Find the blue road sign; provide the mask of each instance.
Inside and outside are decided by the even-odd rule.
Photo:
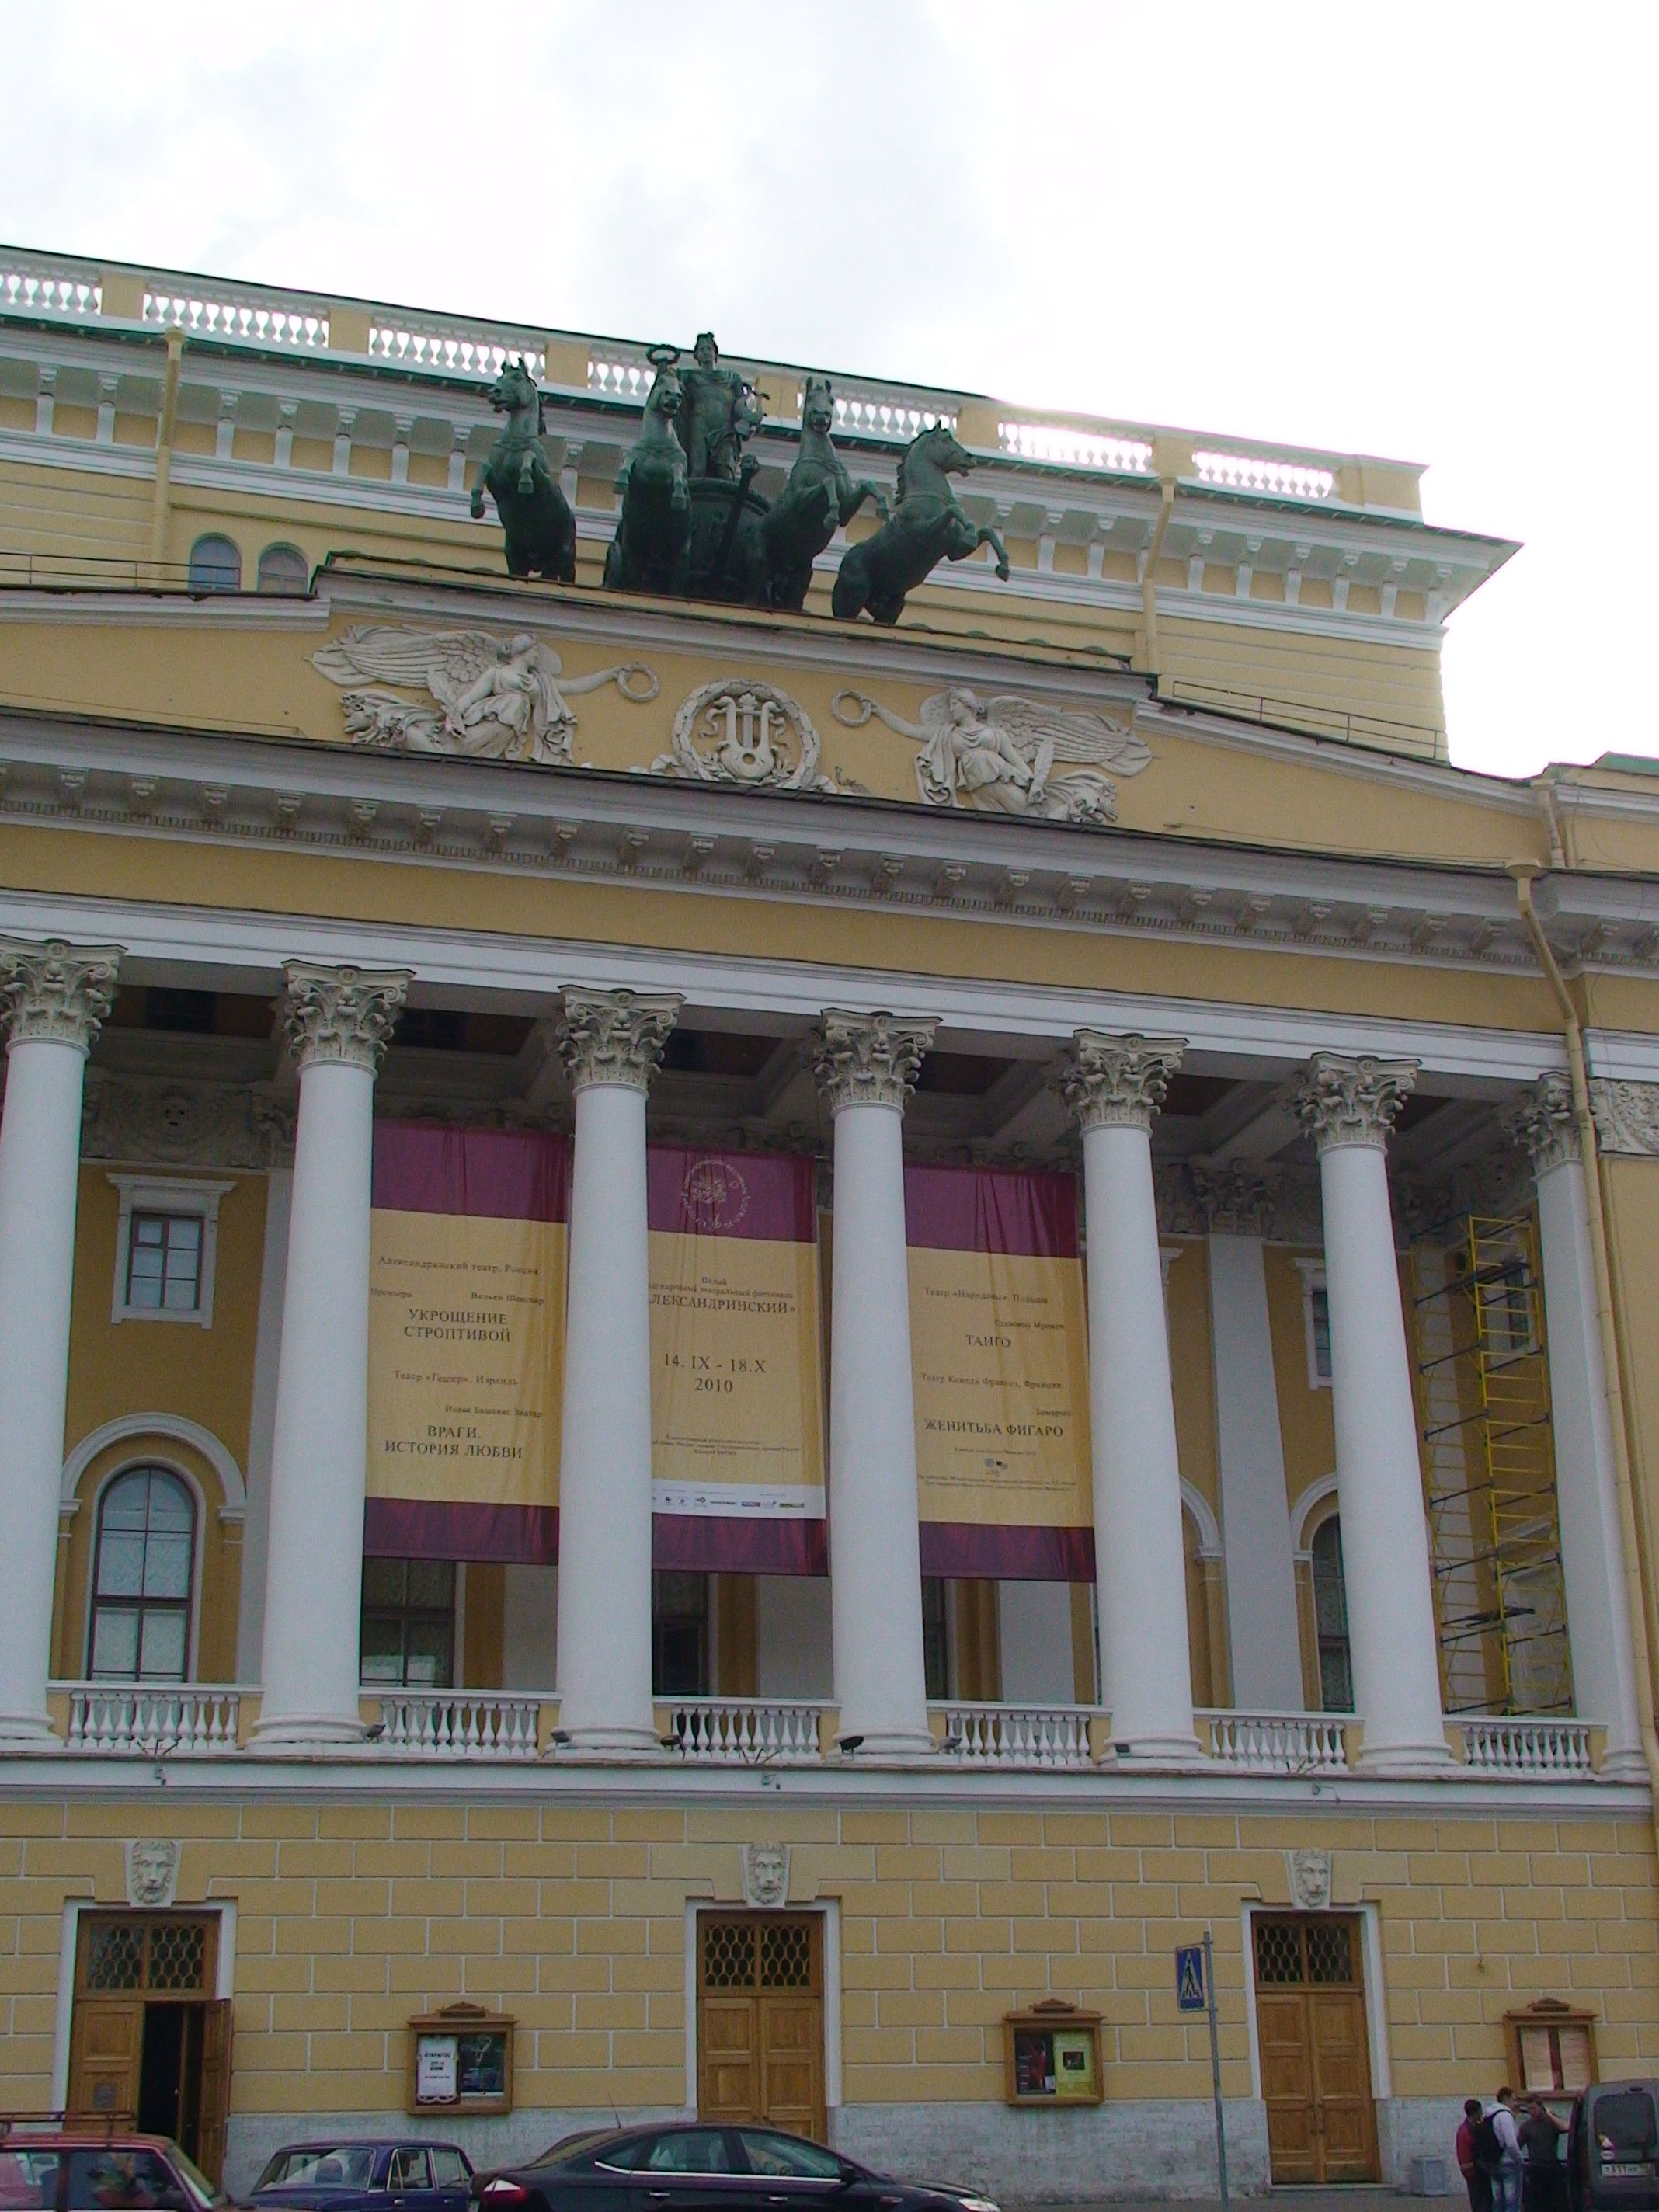
[[[1178,2008],[1184,2012],[1203,2011],[1206,2006],[1203,1947],[1199,1945],[1177,1948],[1175,1954],[1177,1999]]]

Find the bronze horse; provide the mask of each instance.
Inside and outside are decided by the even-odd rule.
[[[675,368],[678,349],[654,346],[648,356],[657,373],[647,399],[641,434],[626,458],[616,482],[622,502],[618,526],[605,563],[604,584],[616,589],[668,593],[678,591],[691,520],[687,454],[676,433],[675,420],[682,403],[682,387]]]
[[[896,623],[909,590],[923,581],[941,559],[961,561],[986,544],[994,548],[998,577],[1007,581],[1011,568],[1006,548],[994,529],[975,526],[955,495],[948,477],[969,471],[976,463],[948,427],[941,423],[924,431],[912,441],[898,465],[896,511],[872,537],[851,547],[842,560],[832,594],[832,611],[836,617],[849,621],[867,609],[875,622],[890,626]]]
[[[762,526],[767,559],[769,605],[799,611],[810,586],[814,559],[828,547],[837,528],[845,526],[867,498],[885,520],[889,512],[886,499],[874,482],[854,481],[831,442],[834,411],[832,387],[827,379],[809,376],[805,390],[799,453],[783,491]]]
[[[507,572],[517,578],[539,574],[567,584],[574,581],[576,532],[574,515],[550,469],[541,440],[544,424],[540,393],[526,363],[520,359],[505,362],[489,394],[490,407],[507,415],[508,422],[489,453],[470,499],[472,517],[483,519],[486,489],[494,499],[504,531]]]

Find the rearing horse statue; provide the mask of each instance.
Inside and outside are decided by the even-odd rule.
[[[647,354],[657,373],[646,401],[641,434],[624,460],[616,483],[622,498],[619,523],[605,564],[604,583],[611,588],[669,593],[682,588],[680,573],[690,527],[691,514],[687,456],[674,428],[684,392],[675,368],[678,349],[659,345]]]
[[[854,481],[831,442],[834,408],[832,387],[826,378],[809,376],[805,389],[799,455],[784,489],[762,526],[767,556],[769,605],[799,612],[811,583],[813,561],[829,546],[837,527],[844,526],[867,498],[885,520],[890,509],[879,486],[868,480]]]
[[[896,512],[873,536],[851,547],[842,559],[832,594],[832,611],[838,619],[853,620],[866,608],[876,623],[890,626],[897,622],[908,591],[921,583],[941,559],[961,561],[986,544],[994,548],[998,577],[1006,582],[1011,572],[1007,551],[994,529],[975,526],[961,506],[949,482],[950,476],[971,471],[976,462],[942,423],[923,431],[909,446],[898,465]]]
[[[538,574],[565,583],[574,581],[576,532],[574,515],[550,469],[541,439],[544,423],[538,387],[525,361],[506,362],[489,394],[490,406],[508,418],[487,457],[471,495],[470,507],[474,519],[483,517],[485,489],[493,496],[505,532],[507,569],[515,578]]]

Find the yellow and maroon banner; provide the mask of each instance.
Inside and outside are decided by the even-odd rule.
[[[653,1494],[653,1557],[658,1566],[711,1571],[817,1574],[826,1573],[820,1304],[812,1160],[805,1158],[657,1146],[647,1152]]]
[[[1094,1575],[1086,1332],[1073,1178],[1061,1174],[911,1165],[904,1172],[923,1572],[966,1577],[1090,1581]]]
[[[374,1129],[371,1260],[366,1549],[374,1555],[544,1561],[556,1559],[560,1389],[563,1352],[568,1176],[568,1142],[551,1134],[380,1121]]]

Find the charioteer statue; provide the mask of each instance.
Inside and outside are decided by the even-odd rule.
[[[796,611],[804,608],[816,562],[867,500],[882,517],[881,527],[844,553],[833,592],[832,612],[845,620],[867,611],[877,623],[896,623],[908,595],[942,559],[959,560],[988,543],[1001,579],[1010,574],[1006,551],[994,530],[974,525],[949,482],[975,465],[946,424],[931,425],[912,441],[897,465],[895,512],[875,482],[854,479],[833,447],[834,397],[827,378],[807,379],[797,459],[775,502],[754,488],[760,465],[744,448],[764,419],[759,392],[739,371],[722,366],[714,333],[701,332],[686,364],[677,346],[653,345],[647,355],[655,372],[640,435],[617,476],[621,517],[605,564],[604,583],[613,589]],[[550,550],[526,556],[514,539],[515,504],[557,492],[538,440],[516,426],[538,403],[532,384],[527,396],[514,389],[514,430],[498,441],[484,477],[508,531],[509,572],[523,575],[532,567],[567,582],[574,570],[574,519],[549,514]],[[482,512],[482,490],[474,493],[473,513]]]

